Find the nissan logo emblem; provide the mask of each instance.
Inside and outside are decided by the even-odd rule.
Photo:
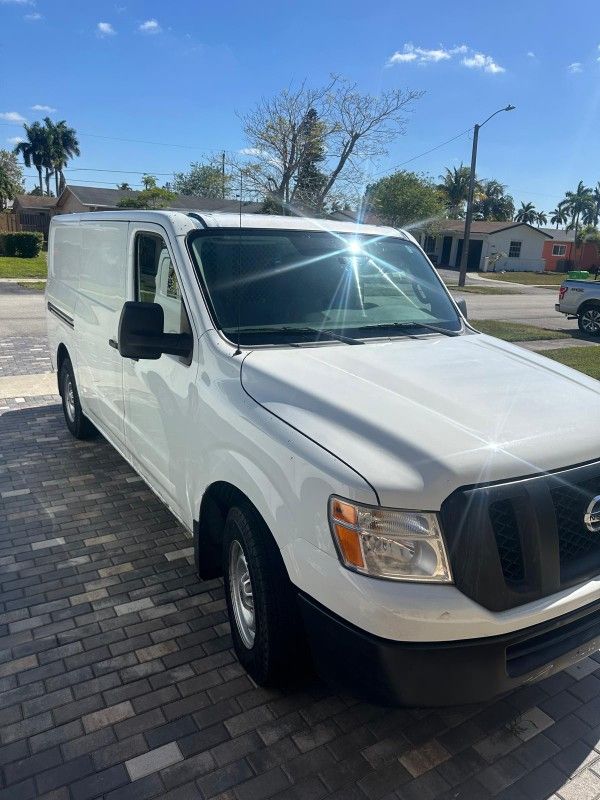
[[[590,502],[584,515],[584,522],[586,529],[592,533],[600,532],[600,495],[596,495]]]

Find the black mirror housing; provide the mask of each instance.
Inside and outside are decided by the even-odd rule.
[[[458,300],[457,299],[456,303],[461,313],[466,320],[467,318],[467,304],[465,298],[462,298]]]
[[[158,339],[163,335],[164,323],[164,312],[161,305],[154,303],[127,301],[123,306],[120,318],[118,337],[118,348],[122,357],[137,359],[159,359],[163,352],[158,345]]]
[[[178,356],[189,359],[192,353],[192,337],[188,334],[164,333],[164,312],[161,305],[154,303],[127,301],[122,308],[119,325],[118,342],[118,351],[123,358],[156,360],[160,358],[163,353]]]

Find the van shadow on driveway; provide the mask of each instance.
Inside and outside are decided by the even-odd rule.
[[[233,657],[221,580],[199,581],[194,572],[191,541],[185,531],[124,461],[102,438],[80,443],[68,435],[55,397],[8,403],[0,419],[0,798],[169,798],[389,798],[506,798],[591,797],[600,792],[600,717],[600,657],[589,658],[577,667],[487,705],[442,709],[382,709],[336,693],[314,678],[301,688],[273,692],[255,686]]]

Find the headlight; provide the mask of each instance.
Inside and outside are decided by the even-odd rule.
[[[329,503],[329,518],[332,534],[342,563],[350,569],[375,577],[397,580],[448,583],[452,582],[446,551],[436,513],[427,512],[394,510],[362,505],[331,496]]]

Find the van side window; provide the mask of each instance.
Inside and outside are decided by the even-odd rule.
[[[188,316],[184,306],[174,266],[164,239],[160,235],[148,233],[138,233],[136,238],[135,261],[136,301],[158,303],[164,308],[164,333],[191,333]]]

